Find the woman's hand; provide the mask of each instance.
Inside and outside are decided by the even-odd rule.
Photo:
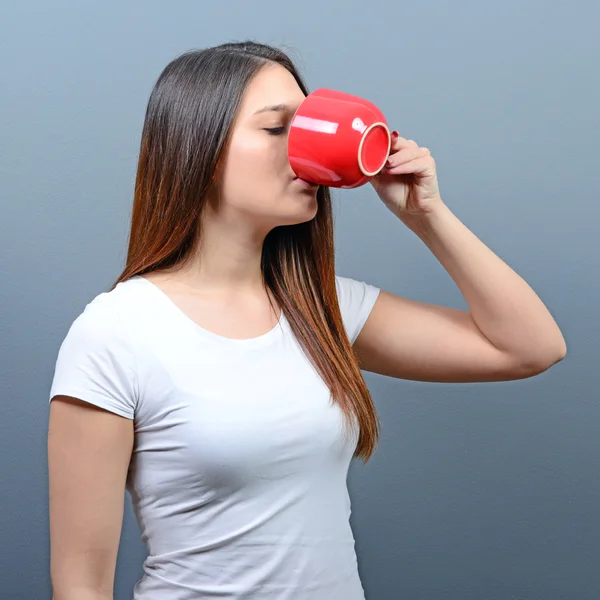
[[[435,162],[428,148],[421,147],[414,141],[400,137],[395,130],[392,134],[391,152],[385,168],[370,181],[380,198],[393,213],[403,220],[425,215],[433,211],[442,203],[439,191]]]

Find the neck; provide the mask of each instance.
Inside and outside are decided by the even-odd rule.
[[[263,287],[261,264],[262,250],[266,232],[259,232],[251,228],[241,219],[235,220],[216,213],[207,206],[203,220],[200,241],[195,253],[186,264],[182,270],[189,285],[213,291],[224,291],[243,288],[252,289]]]

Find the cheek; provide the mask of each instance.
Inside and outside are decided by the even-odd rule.
[[[286,186],[289,181],[288,175],[291,171],[287,155],[287,136],[270,136],[264,132],[249,132],[242,131],[232,137],[224,167],[221,191],[221,200],[232,208],[253,213],[270,213],[280,209],[282,196],[286,194]]]
[[[224,175],[232,182],[236,180],[240,186],[256,186],[264,188],[265,186],[276,182],[281,173],[281,148],[277,148],[284,145],[274,143],[275,140],[269,139],[268,135],[254,134],[250,135],[240,135],[233,138],[229,151]]]

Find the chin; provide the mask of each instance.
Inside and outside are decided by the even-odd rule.
[[[259,215],[255,213],[255,218],[264,225],[266,225],[270,228],[300,224],[313,220],[317,214],[318,210],[318,204],[316,193],[310,194],[305,193],[296,195],[292,197],[285,197],[277,201],[268,208],[272,209]]]
[[[310,200],[303,206],[296,205],[288,214],[282,216],[285,220],[287,225],[298,224],[313,220],[317,214],[318,210],[318,205],[316,197],[307,199]]]

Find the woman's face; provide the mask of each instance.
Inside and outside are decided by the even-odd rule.
[[[287,147],[289,124],[297,108],[305,96],[292,75],[284,68],[278,65],[270,65],[262,68],[253,79],[246,89],[238,115],[234,124],[230,144],[226,154],[218,204],[218,212],[225,211],[228,215],[252,220],[256,227],[270,229],[277,226],[295,224],[311,220],[317,213],[317,185],[308,183],[296,178],[288,160]]]

